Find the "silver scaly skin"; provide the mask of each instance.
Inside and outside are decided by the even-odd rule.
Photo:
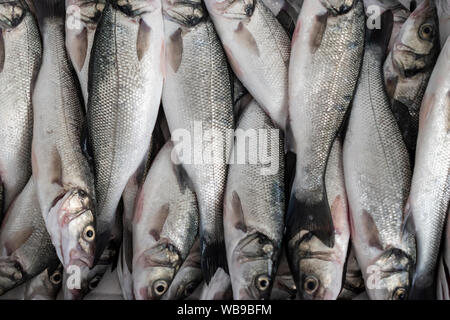
[[[24,187],[31,175],[31,149],[33,126],[33,113],[31,100],[32,92],[41,61],[42,47],[37,23],[24,1],[1,0],[0,5],[0,110],[2,115],[0,121],[0,219],[11,203]]]
[[[185,151],[191,155],[189,159],[180,160],[194,186],[198,201],[200,216],[200,242],[202,258],[202,268],[205,281],[209,282],[218,266],[226,267],[225,248],[223,234],[223,199],[227,174],[227,165],[232,143],[232,134],[234,127],[232,85],[226,57],[213,25],[200,0],[190,1],[176,1],[164,0],[163,4],[166,47],[166,75],[163,93],[163,105],[173,140],[178,133],[189,134],[192,142],[177,147],[178,158],[182,159],[180,149],[187,148]],[[212,130],[213,137],[208,137]],[[195,125],[198,129],[194,130]]]
[[[56,0],[35,1],[36,12],[43,41],[43,52],[42,63],[33,94],[33,108],[34,114],[32,154],[32,162],[33,176],[43,217],[48,231],[59,258],[65,269],[74,266],[85,268],[93,267],[95,251],[95,211],[94,176],[81,148],[81,133],[85,123],[84,115],[73,72],[65,50],[64,27],[64,3]]]
[[[288,35],[272,13],[261,0],[229,0],[225,1],[215,0],[204,0],[205,4],[219,36],[233,71],[254,98],[280,128],[284,130],[286,125],[288,102],[288,67],[290,51],[290,41]]]
[[[24,300],[56,300],[57,294],[61,288],[63,275],[62,277],[63,268],[61,264],[56,268],[48,268],[32,279],[26,283],[25,287],[24,296]]]
[[[404,230],[403,225],[404,206],[408,197],[411,180],[411,172],[408,153],[398,126],[390,108],[390,103],[384,87],[382,67],[388,42],[379,35],[391,36],[388,26],[388,18],[382,17],[382,30],[376,30],[368,37],[361,74],[358,84],[344,144],[344,173],[350,211],[350,219],[352,243],[364,278],[368,295],[372,299],[381,299],[404,300],[408,296],[415,259],[415,240],[413,234]]]
[[[90,59],[89,73],[87,122],[90,136],[90,144],[94,158],[96,179],[95,186],[98,207],[97,224],[98,233],[97,242],[98,257],[108,244],[115,219],[117,207],[125,187],[130,178],[134,174],[146,155],[157,116],[160,102],[163,78],[163,67],[162,62],[164,50],[163,26],[160,2],[156,0],[116,0],[107,2],[97,28]]]
[[[391,107],[398,123],[412,160],[414,159],[418,128],[420,107],[422,99],[438,55],[439,49],[438,19],[435,6],[433,2],[429,0],[425,0],[412,12],[410,16],[403,25],[384,64],[384,72],[387,92],[391,101]]]
[[[236,129],[236,141],[234,145],[234,154],[238,157],[230,163],[224,203],[224,221],[225,239],[230,277],[232,283],[234,300],[256,299],[268,299],[276,272],[281,251],[281,244],[284,227],[285,199],[284,178],[284,142],[280,131],[254,99],[247,106],[243,107]],[[247,135],[250,140],[248,149],[242,150],[242,144]],[[262,156],[269,158],[273,162],[268,165],[261,162]],[[253,155],[257,156],[257,163],[250,159]],[[245,164],[238,160],[244,154]],[[262,145],[266,145],[269,150],[262,150]]]
[[[43,220],[33,180],[31,177],[23,190],[17,197],[7,212],[0,231],[0,295],[39,274],[49,266],[58,264],[58,259]]]
[[[289,116],[287,130],[287,144],[297,154],[296,171],[288,207],[286,240],[289,241],[302,231],[309,231],[330,248],[334,245],[334,230],[332,216],[327,197],[325,182],[325,171],[332,145],[342,125],[352,100],[360,68],[364,44],[365,15],[362,2],[358,0],[323,1],[305,0],[299,18],[292,42],[292,49],[289,70]]]
[[[410,195],[406,209],[407,229],[414,230],[417,238],[417,262],[414,277],[412,298],[433,298],[435,293],[435,272],[442,235],[450,201],[450,68],[450,37],[441,52],[425,93],[420,112],[419,130],[416,153],[416,163],[414,169]]]
[[[158,154],[149,172],[136,202],[136,208],[133,219],[133,260],[132,265],[133,289],[135,298],[139,300],[159,300],[165,294],[181,265],[188,255],[193,245],[198,232],[198,213],[197,200],[181,165],[173,165],[172,158],[173,143],[169,141]]]

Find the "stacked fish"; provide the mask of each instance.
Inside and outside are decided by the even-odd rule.
[[[0,0],[0,247],[0,294],[5,298],[32,299],[208,299],[450,299],[450,223],[446,223],[450,199],[450,9],[449,1],[309,0]]]

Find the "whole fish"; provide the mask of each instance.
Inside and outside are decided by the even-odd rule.
[[[433,298],[435,294],[435,271],[442,235],[450,201],[450,68],[450,38],[446,43],[440,54],[424,96],[420,113],[419,130],[416,153],[416,163],[414,169],[410,195],[406,209],[406,228],[415,231],[417,242],[417,262],[414,276],[412,298]]]
[[[236,156],[229,168],[224,204],[224,225],[228,264],[233,290],[234,299],[268,299],[276,272],[280,254],[282,237],[284,229],[285,196],[284,185],[284,144],[280,131],[254,99],[241,111],[241,115],[237,124],[235,142],[232,154]],[[246,138],[250,139],[248,148],[246,148]],[[267,163],[262,161],[263,157],[268,159]],[[264,144],[267,150],[262,150]]]
[[[162,16],[160,1],[154,0],[113,0],[107,2],[97,27],[90,59],[88,93],[88,124],[91,146],[95,164],[96,179],[95,186],[98,206],[97,227],[99,234],[97,238],[98,256],[108,244],[113,226],[118,205],[125,187],[130,178],[134,174],[146,155],[157,116],[161,97],[163,77],[164,42]]]
[[[198,213],[197,200],[181,165],[175,166],[172,161],[173,143],[169,141],[158,154],[148,174],[137,200],[135,213],[133,219],[133,260],[132,264],[133,288],[135,298],[139,300],[158,300],[165,294],[182,263],[188,255],[197,235],[198,229]]]
[[[296,299],[297,294],[297,290],[294,279],[290,270],[286,255],[285,250],[282,250],[279,264],[276,275],[274,279],[272,288],[270,296],[270,300],[292,300]]]
[[[213,25],[200,0],[173,2],[169,0],[163,0],[166,53],[166,75],[163,93],[163,106],[173,141],[176,142],[175,152],[177,156],[177,161],[182,164],[192,182],[198,201],[200,216],[200,227],[199,232],[202,258],[201,262],[204,279],[208,283],[218,267],[226,268],[226,259],[223,232],[223,201],[227,172],[227,164],[231,149],[234,125],[233,112],[233,99],[231,77],[224,52]]]
[[[411,174],[408,153],[398,126],[390,108],[389,100],[385,91],[382,68],[389,37],[391,33],[390,27],[392,22],[388,12],[382,18],[382,29],[373,31],[368,37],[361,74],[354,100],[344,145],[344,164],[345,182],[350,210],[352,244],[365,281],[368,296],[373,299],[405,300],[408,296],[415,259],[415,240],[412,233],[406,232],[402,229],[404,207],[410,190]]]
[[[94,177],[88,162],[81,148],[81,133],[85,124],[84,115],[73,72],[66,53],[64,36],[65,14],[64,1],[46,0],[34,2],[43,41],[43,52],[42,63],[33,93],[33,128],[32,161],[33,177],[44,221],[60,260],[66,270],[70,268],[88,268],[93,266],[96,234],[95,225],[95,210]]]
[[[391,100],[391,107],[398,124],[400,128],[411,158],[413,160],[415,154],[419,117],[420,105],[439,51],[438,22],[435,4],[430,0],[424,0],[410,16],[403,25],[384,64],[384,72],[387,92]]]
[[[348,253],[345,271],[345,275],[342,288],[337,300],[351,300],[365,291],[364,282],[362,275],[362,273],[356,258],[354,247],[350,247],[349,253]]]
[[[233,0],[229,1],[211,0],[204,1],[221,41],[233,71],[254,98],[280,128],[284,130],[286,123],[288,103],[288,67],[290,51],[290,41],[286,32],[272,13],[261,0]]]
[[[364,43],[365,15],[362,1],[354,0],[325,1],[305,0],[299,18],[292,42],[292,50],[289,69],[289,115],[287,133],[288,146],[297,154],[296,171],[288,208],[286,238],[288,242],[304,233],[315,236],[325,245],[331,248],[334,244],[335,232],[325,184],[325,172],[332,145],[343,123],[353,96],[360,68]]]
[[[54,267],[45,269],[45,270],[26,283],[24,294],[24,300],[56,300],[57,294],[61,288],[62,282],[62,276],[63,268],[61,264],[55,269]]]
[[[57,267],[58,259],[43,220],[35,190],[35,185],[32,178],[30,178],[24,189],[17,197],[10,207],[7,212],[0,230],[0,295],[39,274],[49,266]]]
[[[22,1],[4,1],[0,2],[0,88],[0,111],[1,115],[0,122],[0,220],[13,200],[22,190],[31,176],[31,149],[33,126],[33,114],[31,98],[33,89],[41,60],[42,47],[37,23],[26,4]]]
[[[90,57],[96,29],[105,5],[106,0],[65,0],[66,6],[65,42],[67,51],[79,80],[85,107],[87,107],[88,101],[88,74]]]
[[[167,291],[162,298],[162,300],[182,300],[187,298],[193,294],[199,286],[203,278],[201,269],[201,265],[200,244],[198,238],[192,247],[190,252],[178,271],[175,276]]]
[[[338,137],[333,144],[327,165],[325,177],[325,183],[329,205],[332,216],[335,233],[335,239],[334,246],[330,248],[312,233],[304,230],[290,240],[287,244],[288,255],[287,255],[301,299],[314,299],[335,300],[338,296],[341,290],[344,270],[348,248],[350,233],[347,198],[345,187],[342,159],[342,145]]]

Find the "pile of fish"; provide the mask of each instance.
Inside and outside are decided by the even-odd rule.
[[[0,295],[6,299],[450,299],[450,225],[447,221],[450,198],[450,8],[449,0],[396,1],[367,0],[0,0]]]

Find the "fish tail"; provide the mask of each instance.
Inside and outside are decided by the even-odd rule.
[[[57,0],[40,0],[38,1],[34,1],[34,6],[36,11],[36,15],[39,21],[41,22],[47,19],[56,17],[61,18],[65,18],[65,1]]]
[[[218,268],[222,268],[226,272],[228,273],[228,267],[226,257],[225,244],[223,240],[207,241],[209,237],[205,237],[205,235],[201,233],[200,237],[201,255],[201,267],[204,279],[208,285],[210,281],[214,275]]]

